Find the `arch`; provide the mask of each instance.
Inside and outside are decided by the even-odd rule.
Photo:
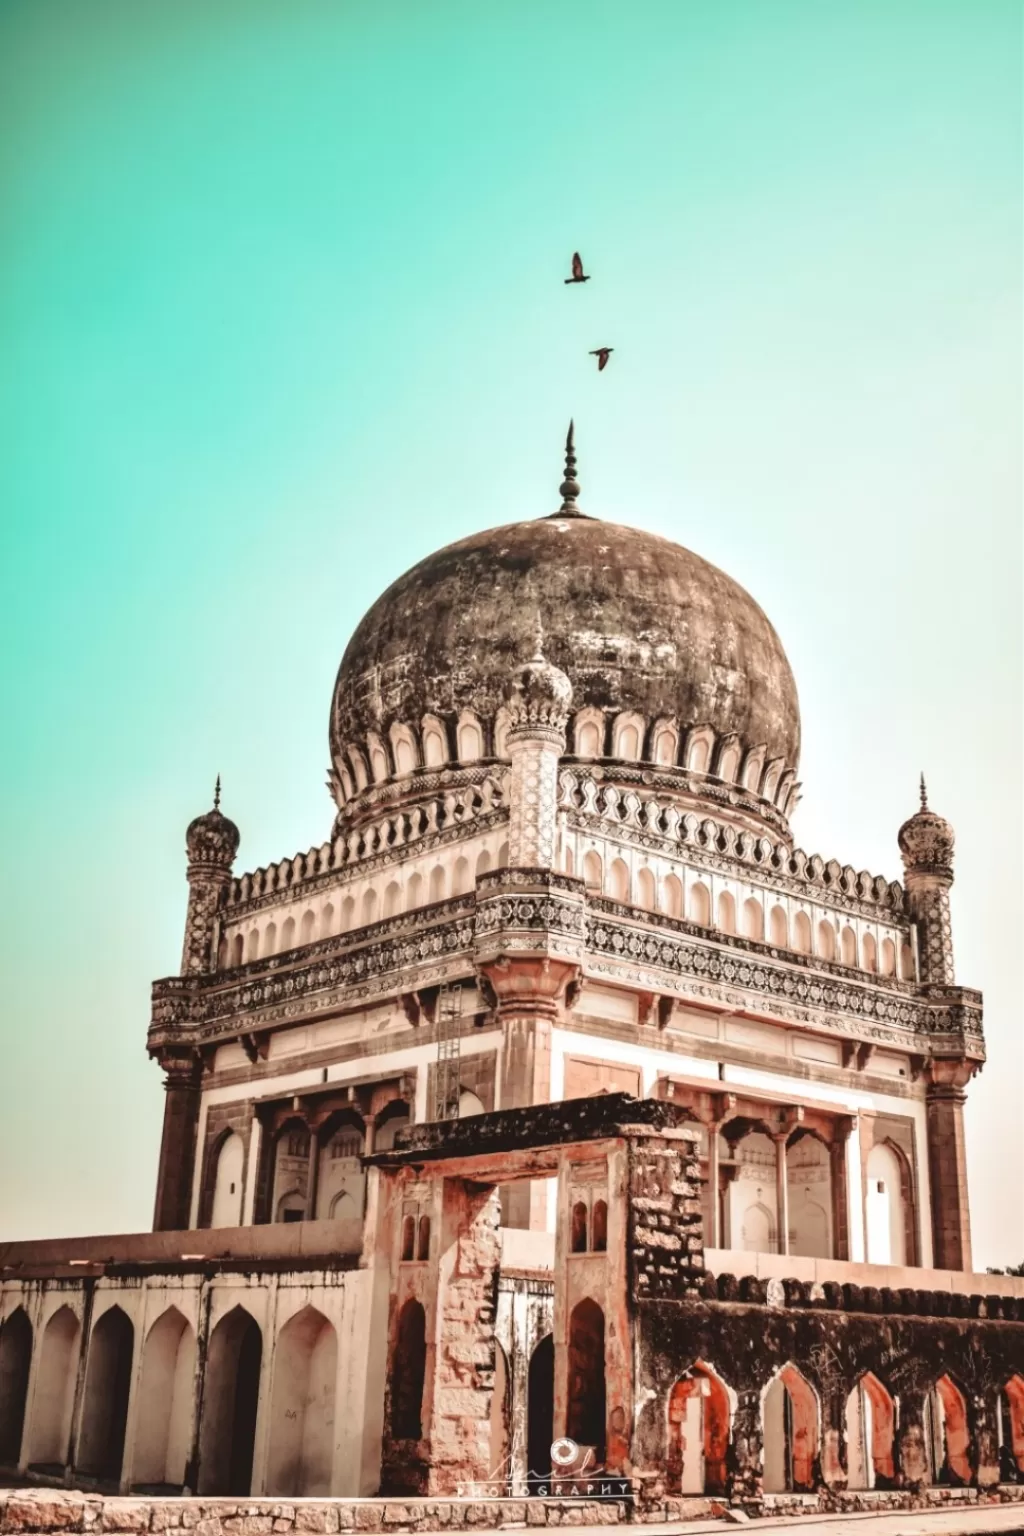
[[[573,1206],[571,1217],[570,1248],[572,1253],[583,1253],[587,1251],[588,1245],[588,1214],[586,1204],[579,1200]]]
[[[533,1486],[550,1478],[551,1472],[550,1448],[554,1438],[553,1420],[554,1408],[554,1338],[549,1332],[540,1339],[530,1355],[527,1384],[527,1462],[529,1483]]]
[[[459,1096],[458,1113],[458,1118],[462,1119],[485,1113],[485,1108],[479,1096],[470,1090],[462,1089]]]
[[[625,761],[637,761],[641,756],[644,734],[644,719],[635,713],[626,712],[617,716],[614,722],[612,734],[613,747],[612,756]]]
[[[751,897],[744,899],[742,910],[742,932],[745,937],[756,940],[763,940],[764,934],[764,912],[763,903]]]
[[[789,1144],[786,1156],[786,1171],[789,1190],[789,1252],[795,1256],[824,1259],[832,1257],[832,1226],[831,1213],[833,1206],[832,1173],[829,1149],[816,1134],[797,1130]]]
[[[356,903],[354,896],[350,893],[344,899],[341,909],[341,932],[349,932],[355,924]]]
[[[688,893],[687,914],[690,921],[700,926],[708,928],[711,926],[711,901],[710,892],[707,886],[699,881],[691,885]]]
[[[608,873],[608,894],[611,899],[624,904],[629,902],[630,896],[630,884],[628,868],[622,858],[616,858],[611,863]]]
[[[736,934],[736,907],[734,897],[728,890],[720,892],[718,899],[718,927],[724,934]]]
[[[426,1321],[423,1306],[414,1299],[408,1299],[399,1313],[389,1383],[390,1435],[392,1440],[420,1440],[422,1433],[422,1402],[426,1363]]]
[[[708,770],[714,737],[710,727],[702,727],[690,732],[686,748],[686,766],[690,771],[705,774]]]
[[[240,967],[244,962],[244,935],[240,932],[236,932],[232,938],[230,946],[230,957],[229,964],[231,968]]]
[[[880,973],[884,976],[894,976],[896,969],[896,948],[891,938],[887,937],[882,939],[881,948]]]
[[[484,754],[483,732],[477,718],[467,710],[460,715],[456,730],[458,754],[459,760],[464,763],[477,762]]]
[[[416,1232],[416,1221],[414,1215],[410,1213],[404,1216],[401,1229],[400,1262],[412,1262],[415,1258]]]
[[[591,849],[585,854],[583,866],[584,881],[588,890],[600,893],[603,888],[603,866],[601,857],[595,850]]]
[[[417,1223],[416,1256],[418,1261],[429,1261],[430,1251],[431,1220],[429,1215],[421,1214]]]
[[[424,717],[422,738],[424,763],[428,767],[442,766],[448,761],[449,752],[444,729],[439,720],[429,715]]]
[[[320,1219],[327,1218],[345,1225],[336,1241],[339,1252],[357,1252],[361,1246],[363,1213],[365,1201],[366,1177],[360,1160],[366,1146],[365,1126],[355,1111],[343,1111],[320,1130],[318,1155],[318,1171],[316,1189],[316,1216]]]
[[[966,1401],[960,1389],[947,1373],[936,1381],[925,1401],[925,1437],[932,1482],[967,1487],[972,1481],[971,1440]]]
[[[0,1324],[0,1466],[17,1467],[20,1459],[23,1434],[29,1373],[32,1353],[33,1332],[28,1316],[20,1304]]]
[[[642,866],[637,875],[637,904],[648,911],[655,911],[657,907],[655,877],[649,866]]]
[[[871,973],[876,973],[878,968],[877,961],[877,946],[875,938],[871,933],[865,933],[862,938],[861,949],[861,963],[864,970]]]
[[[779,948],[789,948],[788,919],[785,909],[780,904],[775,904],[771,909],[769,920],[769,939],[772,946]]]
[[[669,1490],[686,1495],[726,1494],[726,1463],[730,1434],[730,1403],[726,1388],[717,1375],[701,1362],[696,1362],[673,1387],[668,1397],[668,1436],[667,1471]]]
[[[274,1143],[273,1158],[274,1176],[271,1202],[272,1218],[274,1222],[290,1222],[304,1219],[310,1155],[310,1131],[302,1120],[296,1118],[287,1121],[279,1130]]]
[[[570,1314],[568,1334],[568,1377],[566,1434],[581,1446],[594,1447],[596,1465],[603,1465],[605,1456],[606,1395],[605,1372],[605,1324],[603,1311],[591,1298],[578,1302]]]
[[[348,755],[355,781],[357,793],[366,789],[369,779],[367,767],[362,751],[355,744],[350,744],[347,748]]]
[[[249,1496],[251,1491],[253,1456],[263,1347],[261,1330],[253,1317],[242,1306],[236,1306],[214,1327],[208,1345],[200,1436],[199,1494]]]
[[[396,916],[401,908],[401,887],[397,881],[393,880],[387,884],[384,894],[382,917],[386,919]]]
[[[742,1229],[742,1250],[749,1252],[775,1252],[777,1247],[774,1215],[762,1201],[756,1201],[747,1207],[743,1214]]]
[[[509,867],[509,845],[507,839],[499,845],[496,865],[497,869]]]
[[[258,957],[259,949],[259,929],[254,926],[245,934],[245,962],[248,963],[254,962]]]
[[[83,1408],[75,1466],[79,1471],[100,1481],[117,1484],[121,1477],[134,1345],[134,1328],[126,1313],[116,1303],[102,1314],[94,1326],[89,1341]]]
[[[372,778],[375,783],[383,782],[389,775],[389,765],[387,755],[381,741],[374,733],[370,732],[367,739],[368,743],[371,774]]]
[[[80,1328],[79,1320],[67,1305],[61,1305],[49,1319],[43,1331],[34,1394],[33,1410],[28,1432],[27,1459],[31,1466],[60,1469],[67,1461],[76,1372],[75,1367]]]
[[[432,903],[444,900],[447,894],[447,880],[446,873],[442,865],[438,864],[431,871],[429,879],[429,901]]]
[[[902,980],[911,981],[916,980],[916,974],[913,949],[910,943],[905,941],[901,946],[900,953],[900,976]]]
[[[740,747],[735,741],[726,745],[720,753],[717,773],[718,777],[727,782],[735,782],[740,760]]]
[[[296,926],[294,916],[288,916],[283,923],[281,933],[281,943],[280,948],[281,952],[289,951],[295,947],[295,932]]]
[[[475,868],[475,873],[477,880],[482,875],[490,871],[492,867],[491,855],[488,849],[484,848],[480,852],[477,857]]]
[[[377,921],[377,913],[378,899],[376,889],[372,886],[368,886],[364,892],[361,903],[361,926],[367,926]]]
[[[413,773],[419,764],[414,734],[409,726],[397,723],[392,725],[389,732],[395,766],[396,776],[402,777]]]
[[[276,952],[277,938],[277,929],[275,921],[270,921],[264,930],[261,948],[261,954],[264,958],[273,956]]]
[[[684,912],[684,900],[682,880],[675,874],[670,872],[665,879],[663,887],[663,901],[664,909],[669,916],[678,919],[682,919]]]
[[[417,870],[410,875],[406,887],[406,911],[412,911],[424,904],[423,890],[424,882],[422,874]]]
[[[607,1202],[600,1198],[593,1204],[592,1219],[591,1244],[593,1252],[607,1252]]]
[[[806,912],[798,911],[795,915],[793,921],[793,949],[798,953],[811,954],[812,942],[810,918]]]
[[[470,871],[470,865],[467,857],[461,855],[456,861],[454,869],[452,891],[452,895],[463,895],[473,890],[474,884]]]
[[[1011,1474],[1018,1480],[1024,1472],[1024,1377],[1015,1373],[1006,1383],[1003,1389],[1000,1419],[1000,1453],[1001,1481],[1008,1481]]]
[[[850,925],[844,925],[841,935],[840,947],[841,961],[844,966],[851,967],[856,967],[858,963],[858,946],[856,933]]]
[[[307,1305],[284,1325],[277,1338],[274,1354],[266,1483],[267,1494],[293,1496],[324,1496],[330,1493],[333,1458],[337,1364],[337,1335],[331,1322],[313,1306]]]
[[[893,1486],[895,1475],[894,1453],[895,1405],[891,1396],[872,1373],[866,1372],[856,1382],[847,1399],[845,1413],[848,1473],[848,1487],[854,1490]]]
[[[563,848],[563,869],[566,874],[571,875],[575,874],[575,858],[572,843],[566,838]]]
[[[374,1147],[378,1152],[394,1148],[396,1135],[411,1122],[409,1106],[402,1100],[393,1100],[379,1116],[374,1141]]]
[[[904,1188],[904,1167],[901,1157],[890,1142],[884,1141],[873,1146],[868,1153],[866,1168],[866,1220],[867,1262],[904,1266],[908,1261],[906,1234],[908,1221]]]
[[[221,1139],[214,1153],[215,1169],[210,1219],[208,1224],[211,1228],[240,1226],[242,1222],[243,1172],[245,1149],[243,1139],[236,1131],[229,1131]]]
[[[575,756],[596,758],[603,755],[604,733],[604,718],[599,710],[591,708],[579,711],[575,716],[573,734]]]
[[[786,1363],[774,1377],[763,1395],[762,1406],[764,1445],[764,1492],[810,1491],[814,1488],[820,1429],[818,1399],[811,1386],[792,1363]]]
[[[675,725],[668,721],[658,721],[655,725],[652,738],[652,758],[656,765],[663,766],[675,766],[677,759],[679,734]]]
[[[184,1486],[191,1435],[192,1400],[196,1357],[196,1336],[186,1318],[175,1306],[169,1306],[150,1328],[144,1344],[132,1471],[132,1487],[180,1489]]]
[[[818,923],[817,934],[817,954],[822,958],[829,961],[834,961],[836,952],[836,937],[834,923],[823,917]]]

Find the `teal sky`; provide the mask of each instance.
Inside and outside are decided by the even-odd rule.
[[[795,837],[806,849],[897,877],[896,828],[915,807],[918,770],[959,835],[953,913],[959,978],[985,989],[990,1062],[970,1092],[968,1133],[977,1263],[1024,1259],[1021,924],[1021,12],[1016,0],[665,0],[496,0],[369,3],[4,0],[0,8],[0,441],[3,849],[0,1236],[147,1228],[163,1104],[159,1070],[145,1059],[149,980],[178,968],[185,901],[183,830],[223,773],[226,808],[241,826],[243,869],[312,845],[328,835],[333,808],[323,787],[332,678],[352,628],[379,591],[416,558],[475,529],[554,510],[565,424],[575,414],[585,509],[686,542],[747,585],[780,630],[800,688],[805,743]],[[580,290],[560,281],[577,246],[595,276]],[[617,348],[600,378],[588,348]]]

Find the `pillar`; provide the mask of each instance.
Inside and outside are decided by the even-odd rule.
[[[196,1155],[196,1144],[201,1092],[201,1061],[192,1051],[165,1055],[160,1060],[165,1072],[165,1101],[153,1225],[155,1231],[188,1229],[190,1217],[191,1193]]]
[[[949,823],[928,808],[924,778],[922,774],[920,810],[900,827],[898,839],[905,870],[905,890],[908,909],[917,929],[920,982],[948,987],[954,983],[954,970],[949,898],[953,877],[954,832]]]
[[[977,1064],[966,1059],[936,1059],[927,1064],[926,1113],[934,1267],[958,1271],[970,1271],[972,1263],[963,1107],[966,1100],[965,1088]]]
[[[848,1161],[847,1146],[856,1122],[855,1116],[838,1116],[834,1122],[833,1137],[829,1150],[833,1211],[834,1259],[848,1261],[851,1257],[850,1226],[850,1196],[847,1172]]]
[[[777,1250],[779,1254],[789,1254],[789,1208],[786,1149],[789,1133],[788,1129],[772,1134],[776,1147],[776,1204],[777,1226]]]

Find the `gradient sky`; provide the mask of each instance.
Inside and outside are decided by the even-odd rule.
[[[224,774],[224,806],[242,828],[241,869],[320,843],[333,819],[324,779],[331,684],[351,629],[384,585],[431,549],[485,526],[554,511],[566,420],[575,414],[585,509],[674,537],[726,569],[754,593],[782,635],[801,691],[805,798],[793,826],[802,847],[893,877],[901,874],[895,832],[915,806],[918,770],[959,837],[952,913],[959,979],[985,989],[989,1061],[967,1106],[976,1263],[1024,1260],[1021,789],[1021,11],[1017,1],[515,0],[270,3],[5,0],[0,9],[0,449],[3,804],[0,1237],[144,1229],[150,1224],[162,1104],[160,1071],[145,1058],[149,981],[178,969],[185,902],[184,828]],[[583,289],[560,281],[577,246],[595,275]],[[617,348],[600,378],[588,348]]]

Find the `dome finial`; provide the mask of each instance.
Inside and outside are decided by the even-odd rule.
[[[576,476],[576,458],[574,448],[574,422],[571,418],[568,430],[565,447],[565,470],[564,479],[559,489],[563,499],[560,511],[560,515],[581,516],[576,499],[580,492],[580,486]]]
[[[219,811],[221,799],[221,778],[218,772],[216,779],[214,797],[214,809]]]
[[[543,651],[544,635],[543,624],[539,609],[535,613],[534,630],[534,651],[532,660],[539,661],[544,661]]]
[[[922,810],[928,810],[927,792],[924,774],[922,770],[920,777],[920,804]]]

